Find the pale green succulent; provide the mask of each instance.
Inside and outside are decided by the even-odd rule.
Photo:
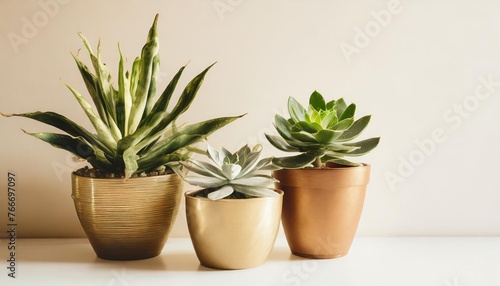
[[[174,91],[185,66],[180,68],[161,95],[156,100],[156,83],[159,71],[159,42],[157,30],[158,15],[156,15],[140,57],[135,58],[130,73],[125,70],[123,56],[119,51],[118,90],[113,86],[109,71],[101,59],[98,44],[96,55],[85,37],[80,35],[89,54],[95,73],[93,74],[77,57],[73,56],[96,109],[97,113],[82,95],[70,86],[66,85],[80,104],[97,133],[90,132],[64,116],[53,112],[40,112],[13,114],[2,114],[6,116],[19,116],[33,119],[54,126],[68,134],[47,133],[27,133],[60,148],[66,150],[87,161],[95,168],[129,178],[134,174],[162,168],[167,164],[188,159],[188,154],[182,151],[186,147],[203,139],[216,130],[240,117],[225,117],[213,119],[189,125],[167,136],[163,135],[170,129],[177,118],[188,109],[195,97],[211,65],[189,82],[173,108],[167,110]]]
[[[360,156],[366,154],[378,145],[380,138],[372,138],[357,142],[349,142],[360,134],[369,123],[371,116],[367,115],[357,120],[354,119],[356,107],[354,103],[347,105],[343,98],[326,102],[323,96],[315,90],[310,96],[308,109],[304,108],[296,99],[290,97],[288,101],[288,111],[290,116],[288,120],[279,115],[275,115],[274,125],[280,136],[266,134],[266,137],[272,145],[283,151],[302,153],[295,156],[275,158],[272,163],[283,168],[293,169],[309,166],[322,167],[328,162],[350,166],[358,166],[362,164],[342,159],[346,156]]]
[[[257,144],[252,150],[246,145],[233,154],[224,148],[218,151],[208,145],[206,155],[214,164],[201,161],[191,160],[183,164],[188,170],[201,176],[185,176],[183,179],[189,183],[203,188],[209,199],[214,200],[225,198],[236,192],[244,196],[235,196],[238,197],[254,197],[275,196],[279,195],[268,186],[272,184],[277,180],[259,171],[266,170],[277,170],[276,166],[272,165],[272,158],[259,159],[262,147]]]

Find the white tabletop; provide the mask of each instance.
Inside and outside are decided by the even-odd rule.
[[[356,238],[348,255],[342,258],[323,260],[306,259],[291,255],[284,239],[280,238],[268,260],[264,265],[253,269],[225,271],[212,269],[200,266],[189,238],[170,238],[160,256],[150,259],[135,261],[108,261],[97,258],[86,239],[17,239],[16,279],[8,277],[9,271],[6,267],[8,257],[7,240],[3,239],[0,252],[1,264],[0,285],[90,285],[95,286],[178,285],[286,285],[391,286],[500,286],[500,237],[489,238]]]

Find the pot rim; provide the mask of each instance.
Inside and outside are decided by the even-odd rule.
[[[103,178],[91,177],[83,176],[76,174],[76,171],[72,171],[74,172],[71,172],[71,177],[94,180],[98,180],[109,181],[117,180],[124,181],[145,179],[162,178],[167,176],[174,175],[178,176],[174,171],[174,173],[159,175],[152,176],[138,177],[132,177],[127,179],[123,178]]]
[[[196,197],[192,195],[203,190],[205,189],[198,189],[196,190],[186,191],[183,195],[187,198],[194,199],[198,199],[203,201],[218,202],[235,202],[240,201],[244,202],[248,200],[253,200],[251,201],[260,200],[266,200],[277,199],[281,197],[283,197],[284,193],[282,190],[278,189],[272,189],[280,195],[276,197],[258,197],[243,199],[231,199],[223,198],[225,199],[215,200],[215,201],[208,198],[202,197]]]
[[[294,169],[286,168],[285,168],[273,171],[275,172],[285,170],[302,170],[306,171],[325,170],[344,170],[353,169],[366,168],[370,168],[371,166],[370,164],[366,163],[362,163],[361,162],[362,166],[350,166],[330,167],[321,168],[311,167],[306,167]]]

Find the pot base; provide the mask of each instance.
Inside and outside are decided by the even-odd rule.
[[[129,253],[124,253],[122,249],[114,251],[108,249],[103,251],[97,250],[99,249],[93,248],[96,253],[97,257],[104,260],[121,261],[138,260],[142,260],[152,258],[157,256],[162,252],[160,251],[146,252],[142,250],[127,252]]]
[[[291,251],[294,255],[306,258],[317,259],[330,259],[339,258],[343,257],[347,255],[347,253],[339,254],[323,254],[319,255],[304,253],[297,252],[295,251]]]

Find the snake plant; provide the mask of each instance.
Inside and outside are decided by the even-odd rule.
[[[230,153],[227,149],[223,148],[219,151],[208,145],[206,155],[214,164],[192,159],[183,163],[185,168],[201,176],[195,176],[189,175],[184,177],[184,180],[191,184],[204,188],[201,192],[212,200],[217,200],[228,197],[231,198],[241,198],[271,196],[279,195],[267,186],[277,181],[270,176],[259,171],[266,170],[273,170],[278,169],[272,163],[272,158],[259,159],[260,154],[262,149],[262,145],[256,145],[252,150],[247,144],[234,153]]]
[[[12,114],[2,114],[6,116],[18,116],[33,119],[55,127],[67,133],[63,134],[45,132],[28,134],[49,143],[55,147],[66,150],[91,164],[93,168],[128,178],[134,174],[151,171],[188,158],[189,153],[185,152],[185,148],[203,139],[216,130],[240,117],[221,117],[189,125],[166,136],[166,131],[171,131],[176,119],[187,110],[197,94],[206,74],[213,65],[208,67],[187,84],[174,107],[167,111],[174,91],[185,66],[181,67],[161,94],[156,98],[156,84],[159,71],[159,40],[157,30],[158,15],[157,14],[149,31],[146,42],[142,49],[141,55],[133,61],[131,72],[126,71],[123,57],[119,47],[118,89],[113,85],[109,71],[100,56],[100,43],[95,54],[85,36],[79,34],[89,54],[94,73],[74,54],[74,59],[95,107],[95,111],[91,105],[77,90],[66,84],[67,88],[71,91],[95,129],[96,133],[92,133],[61,114],[53,112],[39,112]]]
[[[325,167],[326,162],[349,166],[358,166],[362,164],[349,161],[343,158],[364,155],[373,149],[378,145],[380,138],[372,138],[356,142],[349,142],[358,136],[363,131],[370,121],[371,115],[364,116],[356,120],[354,118],[356,107],[354,103],[347,105],[343,98],[326,102],[323,96],[315,90],[309,98],[309,105],[307,109],[291,96],[288,100],[288,111],[291,118],[287,119],[279,115],[275,115],[274,125],[280,136],[266,134],[266,137],[271,144],[278,149],[287,152],[297,152],[301,154],[288,157],[274,158],[273,163],[279,167],[291,169],[300,168],[311,166],[318,168]]]

